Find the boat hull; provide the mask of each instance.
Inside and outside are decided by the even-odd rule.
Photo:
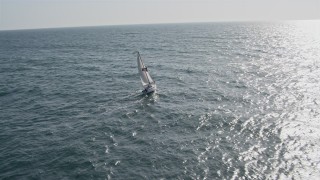
[[[152,85],[148,87],[142,91],[145,95],[146,94],[152,93],[156,91],[156,85]]]

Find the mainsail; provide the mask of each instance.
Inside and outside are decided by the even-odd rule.
[[[137,61],[139,74],[140,74],[141,81],[144,88],[145,88],[150,84],[154,84],[154,82],[149,73],[147,68],[144,64],[142,60],[139,52],[138,51]]]

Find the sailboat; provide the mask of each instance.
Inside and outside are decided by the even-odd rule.
[[[141,57],[139,52],[137,50],[137,59],[138,69],[141,81],[144,88],[144,90],[142,91],[144,94],[148,94],[154,92],[156,90],[156,86],[155,82],[151,77],[147,68],[144,64]]]

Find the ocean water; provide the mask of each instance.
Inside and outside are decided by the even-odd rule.
[[[320,179],[320,21],[289,21],[279,22],[206,23],[91,27],[9,31],[0,31],[0,179]],[[138,74],[135,51],[139,50],[158,88],[156,93],[149,95],[141,95],[142,86]]]

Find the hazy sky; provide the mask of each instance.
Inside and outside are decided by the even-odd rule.
[[[316,19],[320,19],[320,0],[0,0],[0,30],[11,29],[19,29],[57,27],[86,26],[102,25],[125,24],[171,23],[178,22],[202,22],[225,21],[260,20],[275,20]]]

